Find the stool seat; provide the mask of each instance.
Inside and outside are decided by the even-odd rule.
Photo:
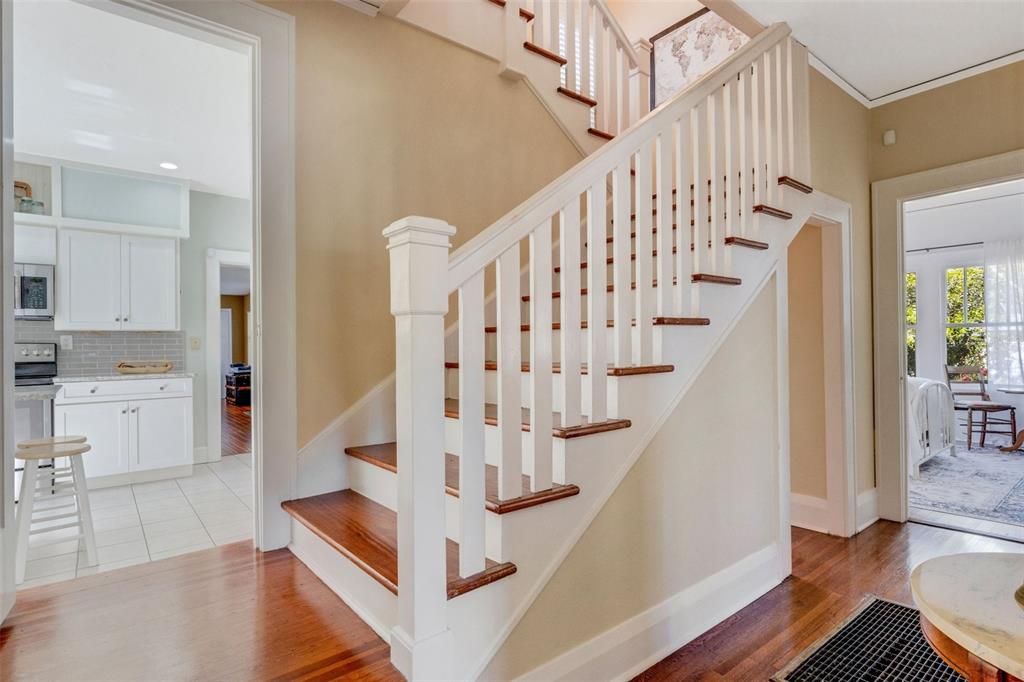
[[[15,454],[15,458],[21,460],[42,460],[81,455],[91,450],[91,445],[84,443],[65,443],[56,445],[35,447],[16,450]]]
[[[86,436],[80,435],[65,435],[63,436],[57,436],[32,439],[21,441],[17,443],[17,448],[22,449],[69,444],[75,444],[87,442]]]

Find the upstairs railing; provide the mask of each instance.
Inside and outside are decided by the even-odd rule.
[[[656,363],[655,316],[698,317],[703,312],[696,275],[729,275],[731,266],[725,239],[758,236],[766,207],[785,208],[779,177],[808,180],[807,55],[782,23],[759,33],[736,54],[448,256],[452,227],[440,220],[410,216],[386,229],[391,257],[392,311],[396,319],[396,377],[398,461],[399,623],[394,638],[423,677],[441,675],[449,658],[445,611],[445,534],[444,321],[450,293],[458,292],[459,413],[460,431],[459,574],[466,578],[485,569],[485,322],[497,325],[497,429],[498,495],[505,500],[525,494],[522,473],[528,473],[531,492],[565,482],[554,468],[552,428],[601,422],[615,415],[606,380],[607,368]],[[556,4],[535,0],[534,11],[542,7],[536,33],[557,24]],[[485,282],[494,282],[493,320],[486,320]],[[522,432],[521,396],[529,395],[530,431]],[[570,4],[597,23],[600,16],[586,13],[600,2]],[[557,381],[553,325],[559,322]],[[520,326],[529,323],[529,340],[524,349]],[[629,61],[619,45],[615,63]],[[579,63],[569,73],[586,78]],[[606,268],[608,242],[613,254]],[[610,339],[602,331],[610,320]]]

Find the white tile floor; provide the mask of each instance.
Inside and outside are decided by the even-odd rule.
[[[89,491],[98,551],[99,565],[87,567],[84,549],[77,540],[59,541],[59,533],[74,536],[75,528],[31,537],[24,582],[19,589],[85,576],[251,538],[253,519],[251,454],[222,457],[220,462],[194,466],[193,476]]]

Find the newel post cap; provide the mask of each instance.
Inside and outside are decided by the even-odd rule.
[[[416,241],[420,243],[442,245],[446,247],[449,245],[448,238],[456,233],[456,229],[444,220],[420,216],[408,216],[395,221],[382,231],[383,236],[389,240],[389,248],[416,235]]]

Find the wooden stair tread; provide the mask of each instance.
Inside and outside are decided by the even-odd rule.
[[[611,133],[595,128],[591,127],[586,131],[590,134],[608,141],[611,141],[615,136]]]
[[[596,100],[582,93],[570,89],[563,86],[558,86],[557,92],[583,104],[594,107],[598,104]]]
[[[702,273],[697,273],[692,275],[691,280],[695,283],[708,283],[730,285],[734,286],[742,284],[742,280],[739,278],[721,275]]]
[[[521,18],[527,21],[532,21],[535,17],[534,13],[520,6],[519,10],[519,14]],[[505,7],[507,3],[506,4],[506,0],[489,0],[491,3],[501,7]]]
[[[349,559],[394,594],[398,594],[397,553],[397,513],[351,490],[343,490],[305,498],[282,502],[282,508],[294,518]],[[447,592],[450,599],[515,573],[517,567],[510,562],[498,563],[487,559],[485,570],[463,579],[458,575],[459,553],[458,543],[447,539]]]
[[[550,489],[530,492],[530,477],[524,474],[522,478],[523,496],[501,501],[498,496],[498,467],[487,464],[485,471],[485,506],[487,510],[500,515],[576,495],[581,491],[577,485],[554,484]],[[345,449],[346,454],[397,474],[397,442],[377,444],[351,447]],[[445,480],[446,493],[455,497],[459,497],[459,457],[450,453],[446,453]]]
[[[614,285],[609,283],[606,287],[606,292],[611,294],[614,290]],[[552,292],[552,298],[561,298],[561,292],[557,291]],[[530,299],[530,295],[526,294],[521,297],[523,302],[528,302]],[[581,296],[586,296],[588,293],[588,288],[581,288]],[[652,282],[652,287],[656,288],[658,286],[658,282],[656,280]],[[630,288],[635,290],[636,286],[636,282],[632,282]],[[676,284],[676,278],[673,276],[673,284]]]
[[[790,187],[806,194],[810,194],[813,192],[813,188],[809,185],[789,176],[779,176],[777,184]]]
[[[561,66],[565,66],[567,64],[567,60],[559,55],[529,41],[525,41],[523,47],[527,50],[557,63]]]
[[[553,437],[566,439],[590,435],[630,427],[632,422],[627,419],[610,419],[600,422],[591,422],[584,417],[581,424],[565,426],[557,426],[561,419],[560,413],[553,412],[553,424],[552,433]],[[459,418],[459,399],[446,398],[445,403],[445,417],[452,418]],[[485,403],[485,423],[492,426],[497,425],[497,404]],[[521,407],[521,426],[523,431],[530,431],[530,409]]]
[[[767,250],[770,246],[768,243],[742,237],[731,236],[725,238],[725,244],[729,246],[741,246],[761,250]]]
[[[702,317],[682,317],[658,316],[653,318],[653,322],[655,326],[705,326],[710,325],[710,319]],[[498,329],[497,326],[485,326],[484,330],[486,334],[497,333]],[[531,332],[531,325],[527,323],[519,325],[521,332]],[[552,330],[561,330],[561,322],[552,322]],[[588,321],[585,320],[581,322],[581,329],[588,329]],[[606,325],[609,328],[614,328],[614,320],[607,320]],[[631,321],[631,327],[636,325],[635,319]]]
[[[665,373],[674,371],[674,365],[660,364],[658,365],[642,365],[619,367],[608,366],[606,375],[614,377],[634,376],[648,374]],[[484,361],[484,371],[497,371],[498,365],[496,361]],[[445,369],[459,369],[460,362],[446,361]],[[552,362],[552,373],[561,374],[561,364],[557,362]],[[531,370],[529,362],[521,362],[521,371],[528,374]],[[585,375],[589,373],[588,366],[584,362],[581,366],[581,374]]]
[[[785,220],[791,219],[793,217],[790,212],[763,204],[758,204],[753,207],[753,213],[762,213],[777,218]]]

